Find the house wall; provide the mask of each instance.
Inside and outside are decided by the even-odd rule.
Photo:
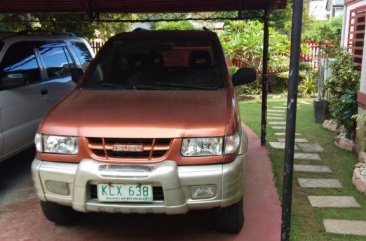
[[[357,0],[349,1],[346,0],[345,3],[344,14],[342,31],[341,42],[341,46],[343,47],[347,47],[348,38],[349,30],[350,16],[350,12],[355,9],[364,6],[366,6],[366,0]]]
[[[330,14],[330,12],[326,10],[327,0],[313,0],[309,2],[309,14],[313,19],[320,20],[326,20],[329,18]]]
[[[344,21],[343,22],[342,31],[341,46],[346,48],[348,44],[348,38],[350,27],[349,29],[350,21],[350,15],[351,11],[357,8],[361,7],[366,6],[366,0],[346,0],[345,3]],[[362,59],[361,72],[360,85],[360,89],[357,97],[358,105],[359,105],[358,110],[358,114],[366,114],[366,54],[363,54]],[[357,150],[366,150],[366,123],[363,119],[357,122],[356,133],[355,141]],[[363,53],[366,53],[366,45],[364,45],[363,49]],[[366,34],[364,42],[366,43]]]

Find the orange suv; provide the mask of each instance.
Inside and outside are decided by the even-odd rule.
[[[80,79],[78,86],[72,93],[47,114],[40,125],[35,138],[37,153],[32,165],[33,180],[43,212],[48,219],[59,224],[66,224],[78,219],[83,212],[109,212],[146,214],[150,213],[183,214],[191,210],[215,209],[217,229],[229,232],[240,232],[244,221],[243,206],[243,194],[247,145],[247,136],[241,126],[238,104],[234,92],[234,86],[254,81],[257,75],[253,69],[241,68],[231,80],[217,34],[207,31],[136,31],[116,35],[109,40]]]

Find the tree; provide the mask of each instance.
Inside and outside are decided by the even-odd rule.
[[[29,23],[31,29],[36,29],[48,31],[63,32],[63,31],[72,32],[79,36],[89,39],[95,37],[95,30],[99,30],[101,38],[106,39],[119,32],[126,31],[130,26],[128,23],[118,22],[118,19],[127,19],[132,17],[128,14],[101,14],[100,19],[116,20],[116,22],[90,21],[87,15],[83,14],[34,14],[30,15],[4,14],[0,16],[0,21],[4,22],[0,26],[0,31],[7,31],[16,32],[27,29],[27,23]],[[30,22],[26,22],[27,19]]]
[[[155,30],[191,30],[195,29],[193,25],[188,21],[179,21],[175,22],[160,22],[155,24]]]
[[[303,34],[303,39],[315,41],[319,43],[326,42],[329,44],[336,45],[340,42],[340,31],[342,27],[342,17],[335,17],[328,20],[315,20],[311,22],[308,28],[304,29]]]
[[[274,10],[270,17],[270,25],[282,34],[286,34],[286,35],[290,36],[291,32],[292,20],[292,12],[293,0],[289,0],[286,6],[286,9]],[[309,4],[310,0],[305,0],[304,3],[303,7],[303,11],[302,28],[303,30],[308,28],[311,22],[311,20],[309,16]]]
[[[243,65],[255,68],[258,72],[262,71],[263,34],[263,24],[258,21],[231,21],[224,28],[224,30],[220,36],[221,38],[222,44],[229,58],[241,62]],[[272,27],[269,30],[270,35],[269,54],[270,61],[269,62],[269,67],[271,72],[281,72],[288,71],[289,58],[290,52],[290,42],[287,36],[280,33]]]

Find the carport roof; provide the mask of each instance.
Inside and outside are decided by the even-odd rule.
[[[0,13],[72,13],[70,12],[79,13],[87,12],[110,13],[118,12],[121,13],[174,12],[202,12],[225,11],[258,10],[265,9],[267,5],[271,8],[284,8],[286,4],[286,0],[65,0],[13,0],[9,1],[1,1],[0,8]]]

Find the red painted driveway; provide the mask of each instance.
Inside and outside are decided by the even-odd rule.
[[[207,211],[190,213],[186,215],[178,216],[152,215],[146,216],[132,215],[121,215],[92,213],[87,215],[86,219],[77,225],[68,227],[55,225],[44,218],[41,212],[38,200],[34,193],[31,181],[30,171],[30,165],[33,153],[29,150],[0,164],[0,241],[27,240],[42,240],[63,241],[86,240],[90,241],[97,240],[121,240],[125,241],[132,240],[207,240],[214,241],[218,240],[265,241],[280,241],[280,221],[281,211],[279,199],[274,186],[273,176],[267,150],[260,146],[259,140],[251,130],[246,127],[249,136],[248,171],[244,203],[245,213],[245,225],[240,234],[234,235],[219,233],[214,230],[212,214]]]

